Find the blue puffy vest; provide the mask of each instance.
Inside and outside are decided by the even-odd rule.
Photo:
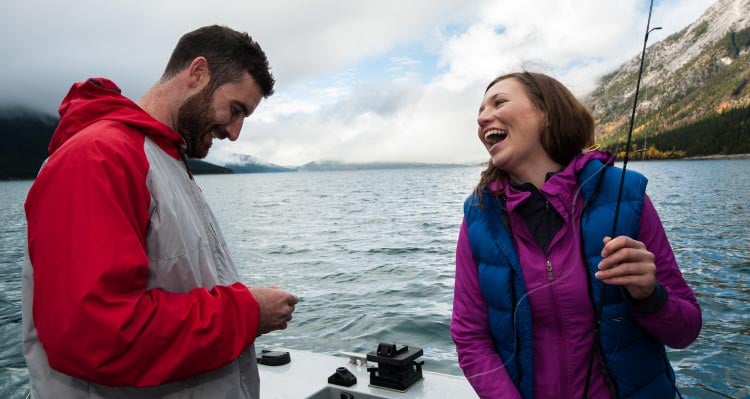
[[[534,398],[532,331],[532,321],[529,301],[520,301],[527,292],[517,252],[508,229],[501,220],[506,221],[503,199],[493,196],[485,187],[481,209],[476,193],[468,198],[463,207],[474,257],[477,262],[480,287],[489,305],[489,322],[496,349],[504,363],[507,371],[523,398]],[[674,372],[667,358],[664,346],[648,334],[631,316],[621,286],[606,286],[600,329],[600,355],[603,359],[617,397],[622,398],[673,398],[676,393]],[[589,274],[589,287],[593,303],[600,304],[603,283],[593,276],[601,259],[602,237],[610,236],[622,169],[604,166],[600,161],[592,160],[584,168],[578,176],[585,207],[581,221],[583,255]],[[626,171],[616,237],[623,234],[637,239],[640,223],[640,218],[647,179],[634,171]]]

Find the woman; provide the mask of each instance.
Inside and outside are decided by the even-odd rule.
[[[454,303],[451,332],[464,373],[481,398],[672,398],[678,395],[674,375],[663,347],[684,348],[696,339],[701,328],[701,312],[695,296],[682,277],[658,215],[645,192],[646,178],[634,172],[627,171],[615,238],[610,240],[622,170],[613,167],[613,156],[603,151],[583,151],[594,142],[594,124],[591,114],[560,82],[543,74],[523,72],[500,76],[488,85],[478,113],[478,137],[490,154],[490,161],[473,195],[467,199],[457,246]]]

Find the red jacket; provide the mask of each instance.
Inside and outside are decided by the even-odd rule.
[[[60,107],[61,119],[49,145],[49,155],[24,203],[28,224],[28,250],[23,279],[24,350],[30,374],[32,394],[47,397],[85,397],[83,391],[102,389],[102,396],[117,396],[103,387],[91,388],[86,385],[144,387],[163,386],[128,395],[138,397],[175,395],[186,389],[185,383],[167,384],[191,378],[189,386],[209,384],[211,389],[196,390],[215,397],[222,388],[247,391],[246,397],[257,396],[257,370],[254,353],[240,356],[253,346],[259,320],[259,306],[246,286],[242,284],[214,218],[180,155],[183,138],[120,94],[119,88],[107,79],[94,79],[74,85]],[[222,377],[201,374],[214,370]]]

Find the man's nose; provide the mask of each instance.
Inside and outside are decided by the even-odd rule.
[[[227,136],[230,141],[235,141],[239,138],[240,134],[243,124],[244,118],[237,118],[231,122],[227,126]]]

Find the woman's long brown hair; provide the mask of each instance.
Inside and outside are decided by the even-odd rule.
[[[544,129],[541,135],[541,145],[553,161],[561,165],[567,165],[573,158],[577,154],[592,144],[594,140],[594,122],[590,111],[561,83],[557,80],[544,74],[532,72],[519,72],[502,75],[496,78],[487,86],[485,93],[495,84],[506,79],[514,79],[522,85],[527,95],[534,106],[544,114]],[[475,190],[478,196],[480,205],[482,204],[482,190],[491,183],[501,180],[506,172],[493,165],[491,158],[487,167],[481,174],[480,180]]]

